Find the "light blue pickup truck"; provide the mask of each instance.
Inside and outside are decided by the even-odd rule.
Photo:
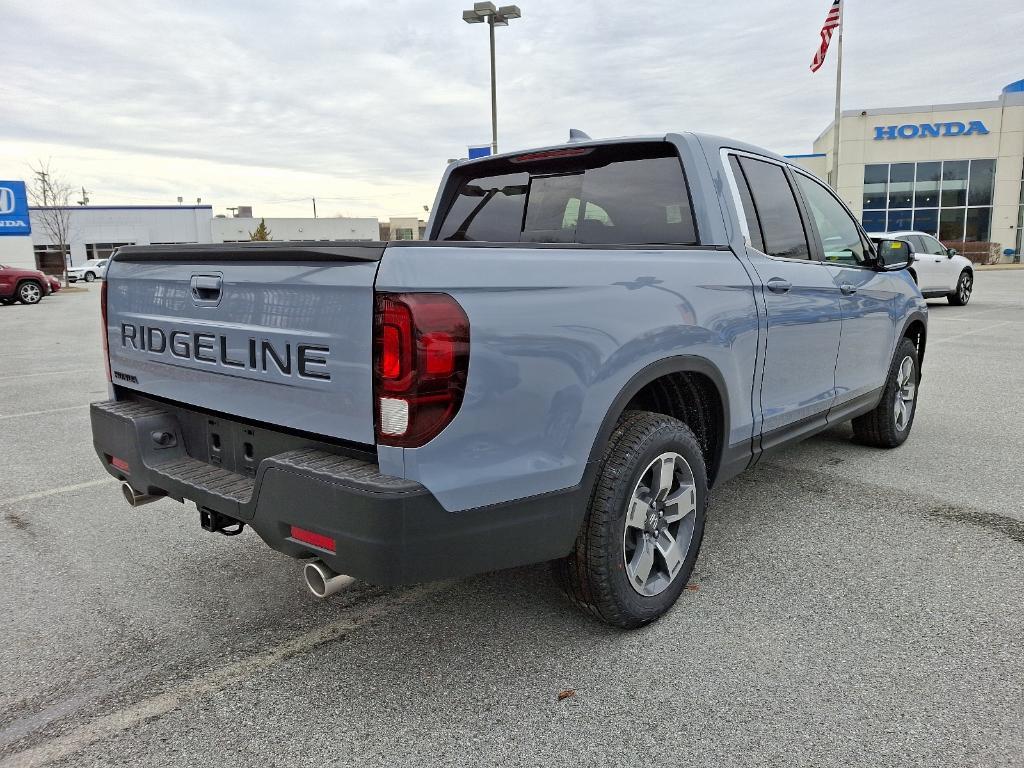
[[[570,598],[610,624],[634,628],[668,611],[686,585],[702,540],[709,489],[757,463],[764,453],[849,419],[859,441],[889,449],[903,443],[912,427],[927,333],[927,306],[906,269],[912,253],[902,240],[870,240],[842,202],[822,182],[770,152],[719,137],[682,133],[653,137],[580,142],[449,165],[439,189],[425,241],[381,243],[297,242],[121,248],[110,262],[102,291],[111,398],[92,406],[93,444],[133,506],[166,497],[196,502],[204,529],[233,535],[249,524],[271,547],[304,560],[307,585],[323,597],[355,578],[389,586],[548,561]]]

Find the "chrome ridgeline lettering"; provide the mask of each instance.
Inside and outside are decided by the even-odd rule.
[[[330,350],[328,345],[284,342],[276,344],[269,339],[253,337],[247,339],[244,351],[229,349],[228,338],[220,334],[179,330],[165,330],[159,327],[121,323],[120,336],[122,347],[157,355],[169,355],[176,358],[192,360],[224,367],[272,374],[276,372],[282,375],[329,381],[331,377],[326,365]]]

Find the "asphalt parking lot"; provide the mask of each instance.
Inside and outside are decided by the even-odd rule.
[[[623,634],[572,610],[541,565],[395,591],[360,585],[321,603],[306,593],[297,563],[265,547],[251,531],[232,540],[200,531],[195,508],[166,500],[131,511],[92,453],[87,404],[105,396],[96,287],[51,296],[36,307],[0,307],[0,605],[0,766],[555,765],[1024,765],[1024,408],[1024,271],[980,272],[970,306],[961,309],[934,300],[915,431],[903,448],[888,452],[853,445],[847,425],[788,449],[714,492],[703,549],[689,589],[672,612],[651,627]]]

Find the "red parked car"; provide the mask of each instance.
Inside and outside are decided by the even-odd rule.
[[[0,303],[9,304],[18,301],[25,304],[36,304],[45,296],[52,292],[52,284],[49,278],[40,271],[0,265]]]
[[[63,287],[60,281],[56,276],[48,275],[47,278],[50,284],[51,294],[59,291]]]

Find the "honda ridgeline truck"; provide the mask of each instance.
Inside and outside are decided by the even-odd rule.
[[[444,175],[423,242],[298,242],[124,247],[111,259],[102,291],[111,398],[90,407],[95,450],[132,505],[165,497],[197,503],[203,528],[230,534],[249,524],[270,547],[303,560],[309,588],[322,597],[353,578],[384,586],[417,582],[548,561],[570,598],[610,624],[632,628],[661,616],[684,590],[702,541],[709,491],[783,445],[850,419],[859,441],[889,449],[903,443],[912,428],[927,330],[926,304],[908,273],[911,251],[902,240],[870,240],[845,205],[818,179],[770,152],[727,139],[686,133],[646,138],[581,142],[451,164]]]

